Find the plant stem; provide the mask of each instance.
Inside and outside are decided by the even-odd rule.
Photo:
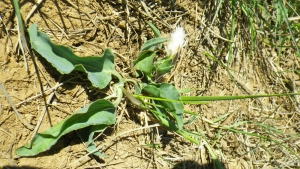
[[[4,94],[9,103],[11,107],[14,111],[16,116],[21,122],[24,126],[31,130],[35,129],[34,128],[34,126],[33,126],[27,122],[24,116],[18,112],[12,101],[9,96],[4,87],[5,86],[2,86],[1,82],[0,84],[0,88]]]
[[[117,77],[119,81],[113,85],[114,91],[116,94],[117,99],[113,102],[114,106],[117,107],[121,101],[123,97],[123,94],[122,89],[124,85],[124,81],[125,82],[122,76],[116,71],[112,71],[111,74],[116,77]],[[106,99],[111,98],[114,96],[109,96],[107,97],[106,98]]]
[[[111,74],[114,76],[118,78],[119,82],[116,84],[119,84],[119,86],[124,86],[124,80],[122,76],[116,71],[112,71]]]
[[[117,83],[116,85],[115,83],[114,88],[116,92],[117,98],[113,103],[115,107],[117,107],[121,101],[123,96],[123,93],[121,88]]]
[[[125,82],[131,82],[135,85],[138,86],[138,85],[137,81],[136,81],[132,79],[125,79]]]
[[[143,104],[130,93],[125,89],[122,87],[120,87],[122,91],[131,103],[139,107],[143,106],[141,105]]]

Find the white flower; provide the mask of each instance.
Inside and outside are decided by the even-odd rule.
[[[184,44],[185,33],[183,27],[176,27],[174,32],[172,33],[166,48],[167,56],[172,57],[178,52],[180,51]]]

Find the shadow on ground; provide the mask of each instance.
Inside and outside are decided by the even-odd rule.
[[[198,162],[191,160],[185,160],[180,162],[175,165],[174,166],[172,169],[225,169],[225,168],[224,164],[219,161],[214,161],[210,163],[204,164],[199,164]]]
[[[20,167],[16,166],[4,166],[0,168],[3,169],[40,169],[38,167],[24,166],[18,166]]]
[[[224,164],[218,161],[219,162],[214,161],[214,162],[201,165],[197,162],[192,160],[184,160],[186,161],[182,161],[176,164],[172,169],[225,169]],[[14,166],[4,166],[0,169],[39,169],[38,167],[24,166],[18,166],[20,167]],[[219,165],[217,164],[218,162],[219,164]]]

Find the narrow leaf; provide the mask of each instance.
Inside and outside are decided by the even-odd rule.
[[[228,100],[245,99],[250,99],[264,97],[282,96],[287,96],[300,95],[300,93],[288,93],[284,94],[273,94],[255,95],[250,95],[232,96],[182,96],[179,98],[183,101],[211,101],[224,100]]]
[[[166,83],[162,83],[160,84],[152,84],[147,86],[143,88],[143,90],[152,96],[160,98],[164,98],[172,100],[179,100],[179,94],[176,89],[175,87],[170,84]],[[162,106],[165,108],[161,108],[157,107],[156,110],[162,113],[170,112],[172,116],[168,119],[171,120],[173,117],[179,130],[181,130],[183,126],[183,120],[182,116],[183,112],[183,103],[181,102],[174,102],[162,101],[154,100],[155,104],[157,104]]]
[[[155,66],[156,68],[157,73],[160,75],[166,74],[166,73],[170,72],[173,67],[172,63],[172,59],[168,58],[163,58],[165,59],[159,60],[157,61]]]
[[[154,33],[154,34],[156,38],[160,38],[161,36],[160,32],[151,22],[147,21],[146,22],[150,27]]]
[[[144,43],[141,48],[141,51],[150,49],[152,47],[167,41],[169,40],[166,38],[154,38],[152,39],[151,39]]]

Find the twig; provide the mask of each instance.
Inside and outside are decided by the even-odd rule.
[[[2,131],[14,139],[17,139],[13,136],[7,131],[0,127],[1,132]]]
[[[150,18],[151,16],[151,14],[150,14],[147,6],[143,0],[142,0],[139,2],[143,5],[142,6],[144,9],[146,13]]]
[[[36,2],[35,4],[31,10],[28,14],[25,20],[25,23],[28,23],[29,19],[36,10],[38,7],[43,1],[44,0],[38,0],[37,4]]]
[[[69,38],[69,37],[65,31],[57,24],[50,18],[48,18],[50,22],[52,22],[62,33],[63,34],[65,35],[68,40]]]
[[[129,133],[134,131],[141,130],[149,128],[157,127],[161,126],[161,125],[157,123],[158,124],[155,124],[147,126],[134,129],[130,130],[120,133],[111,139],[109,140],[113,140],[121,136]],[[74,164],[78,162],[84,158],[85,158],[91,154],[97,151],[106,145],[104,144],[98,147],[94,150],[83,156],[77,160],[73,162],[70,165],[69,163],[69,167],[74,165]]]
[[[41,94],[42,93],[38,94],[29,98],[27,98],[27,99],[20,102],[15,105],[19,106],[24,103],[39,97],[43,95]],[[49,89],[44,91],[45,93],[51,91],[55,90],[59,87],[63,85],[63,83],[57,83],[55,86]]]
[[[34,128],[34,126],[33,126],[26,121],[23,115],[19,113],[13,103],[5,89],[1,83],[0,84],[0,88],[4,94],[9,103],[14,111],[16,116],[21,122],[24,126],[31,130],[35,129]]]
[[[47,106],[51,101],[54,95],[54,90],[50,95],[42,112],[42,114],[38,121],[38,122],[34,130],[31,140],[32,140],[35,135],[37,132],[46,113],[47,113],[50,125],[50,127],[52,127],[51,120],[50,121],[50,116],[47,110]],[[64,75],[61,75],[58,80],[57,84],[54,86],[57,86],[58,87],[61,80],[63,76]],[[44,96],[43,98],[45,98]]]
[[[10,39],[10,44],[12,44],[12,43],[11,39],[9,38],[10,36],[10,32],[8,30],[6,25],[3,20],[1,16],[0,15],[0,19],[5,29],[7,36],[5,41],[6,47],[5,48],[6,60],[5,58],[6,61],[5,62],[1,64],[1,66],[4,65],[9,62],[8,53],[9,55],[9,46],[8,48],[9,44],[8,42],[9,40]]]

